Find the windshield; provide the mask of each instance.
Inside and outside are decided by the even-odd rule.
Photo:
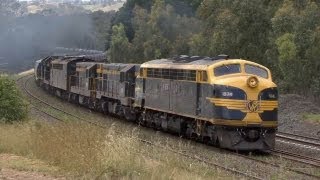
[[[214,75],[217,76],[221,76],[231,74],[240,73],[241,71],[240,64],[226,64],[228,65],[223,65],[218,67],[214,69]]]
[[[246,64],[245,67],[245,72],[249,74],[253,74],[267,79],[268,77],[268,73],[266,69],[253,65]]]

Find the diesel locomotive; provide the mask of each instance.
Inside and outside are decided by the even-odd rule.
[[[99,63],[86,56],[75,56],[73,57],[48,57],[36,62],[35,71],[35,77],[37,84],[49,92],[68,101],[82,105],[95,110],[125,118],[130,121],[134,121],[142,125],[164,131],[172,132],[186,137],[195,139],[224,148],[236,150],[262,150],[273,149],[275,145],[275,135],[277,128],[278,93],[276,84],[273,82],[270,70],[262,65],[250,61],[239,59],[230,59],[226,56],[219,56],[214,58],[193,56],[193,57],[184,56],[168,59],[161,59],[149,61],[141,64]]]

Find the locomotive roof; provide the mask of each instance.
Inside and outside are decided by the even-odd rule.
[[[216,63],[227,59],[223,58],[217,58],[203,57],[193,56],[195,57],[182,56],[186,58],[184,58],[178,57],[180,58],[166,59],[162,59],[154,60],[146,62],[141,65],[141,68],[166,68],[170,69],[172,68],[185,69],[195,69],[204,70],[209,66]]]
[[[171,59],[157,59],[159,60],[155,60],[149,61],[143,64],[174,64],[179,65],[177,64],[190,65],[211,65],[218,61],[222,61],[220,60],[216,60],[216,61],[204,59],[199,60],[191,61],[184,60],[178,61]]]
[[[94,60],[90,59],[89,59],[85,57],[55,57],[56,59],[51,62],[54,64],[68,64],[70,62],[74,61],[78,61],[79,64],[82,60],[84,62],[88,61],[92,61],[91,62]]]
[[[72,61],[79,60],[79,58],[66,58],[60,59],[62,58],[58,58],[52,61],[53,64],[66,64]]]
[[[108,63],[102,63],[104,69],[111,70],[115,70],[120,71],[122,69],[127,67],[128,66],[136,66],[136,68],[137,70],[140,66],[140,64],[128,64],[116,63],[112,63],[106,64]]]
[[[89,66],[97,64],[98,63],[92,62],[79,62],[78,61],[77,66]]]
[[[68,61],[66,60],[56,59],[54,60],[50,63],[55,64],[65,64],[71,61],[69,59]]]
[[[89,69],[98,63],[90,62],[80,62],[75,65],[80,68],[85,68]]]

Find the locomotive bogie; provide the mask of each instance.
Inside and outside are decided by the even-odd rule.
[[[225,148],[239,150],[262,150],[273,149],[275,145],[275,129],[271,128],[270,129],[262,128],[236,128],[224,127],[221,127],[217,128],[217,134],[219,145],[220,147]]]

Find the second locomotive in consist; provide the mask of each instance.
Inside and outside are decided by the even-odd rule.
[[[256,63],[239,59],[227,59],[227,56],[219,56],[215,58],[182,56],[178,58],[153,60],[142,64],[130,64],[98,63],[86,57],[49,57],[37,62],[36,67],[36,80],[39,85],[58,96],[68,100],[108,114],[114,114],[146,126],[177,133],[185,136],[199,139],[208,143],[218,145],[224,148],[239,150],[260,150],[273,149],[275,145],[275,135],[277,128],[278,93],[276,84],[272,80],[270,71],[265,67]]]

